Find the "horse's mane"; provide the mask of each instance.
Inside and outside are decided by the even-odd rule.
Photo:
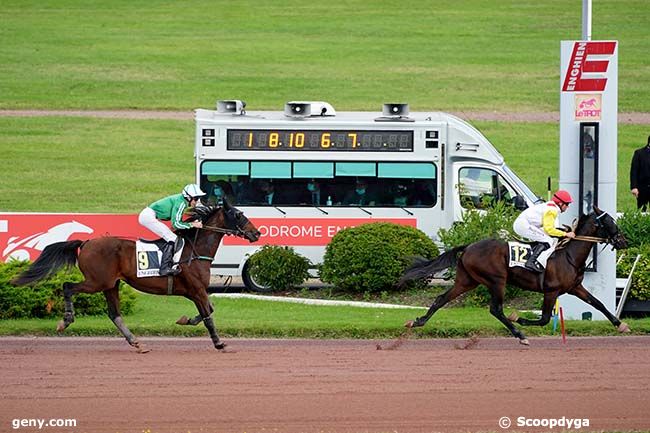
[[[588,221],[590,218],[592,214],[592,213],[588,214],[585,214],[581,215],[578,221],[576,228],[584,226]]]
[[[589,222],[590,221],[595,221],[598,217],[595,212],[591,212],[587,214],[583,214],[579,219],[577,223],[574,228],[574,232],[578,230],[578,228],[582,228],[586,226]]]
[[[204,223],[218,211],[222,208],[220,206],[210,205],[205,206],[198,206],[187,210],[188,220],[193,221],[199,220]]]

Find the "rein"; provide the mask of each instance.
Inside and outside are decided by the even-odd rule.
[[[239,228],[235,229],[237,230],[232,229],[228,229],[214,226],[207,226],[203,225],[202,229],[210,231],[218,232],[219,233],[223,233],[227,235],[238,235],[242,233],[245,233]]]
[[[606,243],[610,240],[604,238],[591,236],[587,236],[577,235],[572,239],[577,240],[590,242],[597,243]]]
[[[204,225],[201,229],[203,230],[221,233],[228,235],[232,235],[239,236],[245,232],[238,227],[236,229],[229,229],[213,226],[208,226]],[[195,259],[212,261],[215,257],[204,256],[198,255],[195,250],[194,246],[198,235],[198,229],[195,233],[194,242],[190,241],[191,251],[192,249],[192,254],[188,260],[187,259],[188,263]]]

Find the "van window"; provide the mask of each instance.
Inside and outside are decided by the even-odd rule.
[[[463,207],[467,209],[484,209],[492,207],[496,202],[503,201],[510,203],[516,194],[513,188],[507,183],[503,177],[493,170],[485,168],[473,167],[464,167],[459,170],[459,182],[458,189],[460,197],[460,202]]]
[[[293,178],[334,178],[334,163],[330,162],[293,162]]]
[[[250,172],[251,178],[291,178],[291,162],[279,162],[257,161],[253,161],[251,164],[251,170]]]
[[[361,163],[339,162],[241,161],[205,161],[201,167],[201,187],[208,194],[207,203],[219,203],[225,195],[231,203],[242,206],[311,206],[368,207],[434,207],[437,202],[437,167],[432,163],[365,162]],[[244,170],[250,162],[250,172]]]

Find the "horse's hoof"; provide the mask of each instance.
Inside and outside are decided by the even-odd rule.
[[[142,354],[150,352],[150,349],[146,347],[138,341],[134,341],[132,344],[132,346],[136,349],[137,353],[141,353]]]
[[[514,311],[506,318],[512,322],[517,322],[517,321],[519,318],[518,313]]]
[[[415,322],[412,320],[407,321],[404,325],[407,328],[413,328],[415,326]]]
[[[56,330],[59,333],[63,332],[66,328],[66,326],[64,320],[60,320],[57,325]]]
[[[222,351],[225,350],[225,349],[227,345],[224,343],[220,343],[222,342],[215,344],[215,348]]]
[[[529,346],[529,340],[526,338],[524,338],[519,340],[520,344],[527,346]]]
[[[621,333],[627,333],[631,332],[629,326],[624,322],[622,322],[618,327],[618,331]]]
[[[189,319],[187,316],[183,315],[183,316],[179,318],[176,322],[176,324],[182,325],[186,325],[189,323]]]

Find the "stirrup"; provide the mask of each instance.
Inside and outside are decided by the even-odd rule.
[[[168,268],[170,269],[165,269],[163,272],[162,268],[159,272],[160,276],[175,276],[181,273],[180,265],[176,268],[173,267],[173,265]]]
[[[530,263],[526,262],[525,264],[525,268],[529,270],[537,273],[541,273],[544,272],[545,268],[535,260],[534,262]]]

